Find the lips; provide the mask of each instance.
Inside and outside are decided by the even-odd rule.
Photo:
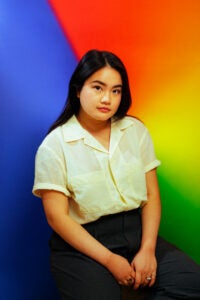
[[[110,112],[110,109],[106,107],[99,107],[98,110],[105,113]]]

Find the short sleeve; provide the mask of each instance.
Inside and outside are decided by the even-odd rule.
[[[36,155],[35,164],[35,174],[33,190],[32,191],[34,195],[40,197],[40,190],[45,189],[58,191],[63,193],[67,196],[71,196],[67,188],[67,175],[65,162],[64,157],[61,156],[60,153],[56,153],[53,149],[45,145],[41,145],[38,150]]]
[[[148,130],[145,128],[142,138],[140,142],[140,148],[142,161],[144,166],[145,172],[147,172],[159,166],[161,163],[156,157],[155,153],[154,148],[153,142]]]

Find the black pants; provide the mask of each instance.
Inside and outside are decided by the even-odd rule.
[[[73,248],[65,242],[54,232],[50,240],[51,256],[51,269],[62,300],[121,300],[121,287],[107,269],[95,261],[84,255]],[[200,299],[200,266],[195,263],[186,255],[175,247],[159,237],[157,243],[156,255],[158,264],[157,275],[155,284],[152,288],[148,288],[148,295],[147,299],[159,300],[176,299]],[[131,262],[140,247],[141,235],[141,218],[139,209],[133,211],[116,214],[103,217],[96,221],[82,226],[99,241],[113,252],[125,257]]]

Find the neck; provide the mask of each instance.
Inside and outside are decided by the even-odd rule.
[[[83,119],[81,115],[78,115],[77,118],[79,122],[82,126],[84,128],[90,132],[96,132],[109,128],[111,123],[111,120],[109,119],[105,121],[96,120],[88,118],[86,120],[85,116]]]
[[[77,117],[77,119],[83,128],[89,132],[95,139],[99,141],[99,143],[103,145],[103,147],[107,150],[109,150],[110,139],[111,125],[111,121],[110,119],[103,121],[95,120],[90,118],[86,118],[79,114]]]

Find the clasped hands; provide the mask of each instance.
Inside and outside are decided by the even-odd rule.
[[[120,285],[131,286],[136,289],[147,286],[151,287],[155,283],[156,275],[157,262],[154,254],[146,252],[139,251],[134,258],[130,264],[127,259],[119,255],[112,253],[108,261],[106,266],[113,275],[117,281]]]

